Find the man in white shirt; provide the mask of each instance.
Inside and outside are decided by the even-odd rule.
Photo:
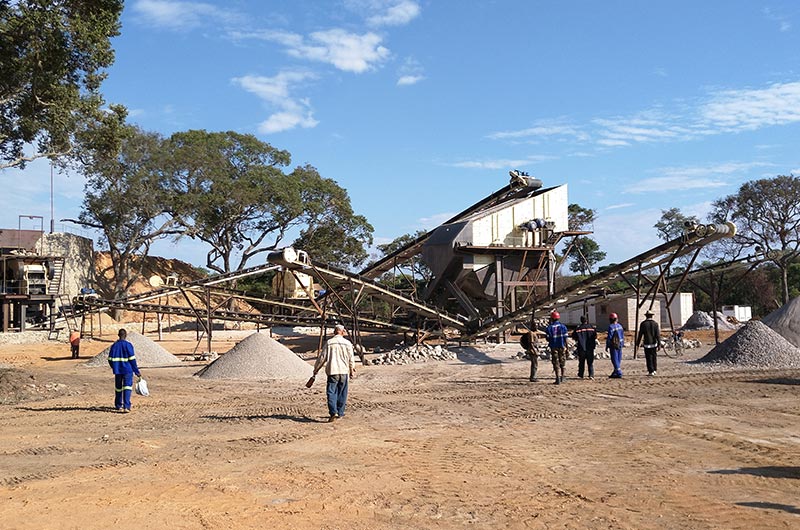
[[[327,400],[330,417],[329,423],[344,416],[348,390],[349,377],[355,376],[355,362],[354,351],[352,343],[344,337],[346,331],[343,325],[337,324],[334,329],[334,335],[324,345],[314,367],[314,377],[325,366],[327,377]]]

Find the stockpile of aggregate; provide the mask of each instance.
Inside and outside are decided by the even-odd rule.
[[[763,318],[762,322],[779,334],[795,346],[800,347],[800,297],[796,297],[780,308]]]
[[[311,365],[299,357],[285,346],[270,337],[265,333],[253,333],[238,343],[230,350],[195,374],[201,378],[210,379],[283,380],[292,380],[305,381],[312,375],[313,369]]]
[[[399,346],[392,350],[386,352],[372,360],[372,364],[379,365],[400,365],[433,361],[440,361],[453,360],[457,359],[456,353],[446,349],[439,345],[433,346],[421,344],[423,345],[414,345],[405,347]]]
[[[703,363],[720,363],[757,368],[800,368],[800,350],[766,325],[760,321],[751,320],[725,341],[715,347],[706,355],[697,361]]]
[[[686,322],[681,329],[693,330],[702,329],[714,329],[714,316],[702,311],[696,311]],[[715,316],[717,320],[717,325],[719,330],[732,330],[737,329],[735,325],[731,324],[723,314],[719,312],[715,312]]]
[[[140,367],[152,367],[178,364],[182,361],[177,357],[173,355],[157,343],[149,338],[135,332],[128,332],[126,340],[133,345],[137,364]],[[108,367],[108,357],[111,347],[111,345],[84,364],[85,366],[94,367]]]

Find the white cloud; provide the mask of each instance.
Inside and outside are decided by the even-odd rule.
[[[620,263],[662,243],[653,226],[659,219],[662,212],[656,208],[636,211],[626,210],[608,214],[598,215],[594,223],[594,233],[592,237],[596,240],[602,251],[606,252],[608,256],[604,263]]]
[[[319,123],[313,116],[310,103],[307,99],[299,99],[292,96],[291,92],[294,87],[308,80],[316,79],[315,75],[309,72],[295,71],[284,71],[273,77],[255,76],[245,76],[233,79],[233,82],[239,85],[245,90],[255,95],[278,110],[259,125],[259,132],[266,134],[275,133],[300,127],[305,128],[313,128]]]
[[[723,177],[747,172],[756,168],[763,167],[771,167],[775,164],[764,162],[728,162],[705,166],[664,167],[657,170],[667,176],[684,176],[701,178],[713,176]]]
[[[423,80],[424,76],[405,75],[400,77],[397,82],[397,86],[406,86],[413,85]]]
[[[774,125],[782,125],[791,123],[800,122],[800,82],[774,84],[768,88],[762,89],[729,90],[720,92],[714,95],[711,100],[700,109],[701,118],[710,126],[729,131],[751,130]]]
[[[655,75],[659,77],[668,77],[668,74],[665,68],[661,67],[655,67],[652,72],[654,76]]]
[[[133,11],[140,19],[145,24],[172,30],[187,30],[202,26],[208,22],[220,23],[233,23],[242,19],[239,14],[229,11],[223,10],[212,4],[199,2],[188,2],[165,0],[139,0],[133,4]]]
[[[579,127],[565,122],[562,120],[558,119],[556,120],[542,120],[538,122],[531,127],[519,130],[499,131],[490,134],[486,136],[491,139],[519,139],[543,137],[568,137],[580,141],[588,141],[589,135]]]
[[[796,176],[800,176],[800,167],[797,168],[792,170],[791,169],[790,173]]]
[[[762,12],[768,20],[778,23],[779,30],[782,32],[786,32],[791,31],[792,25],[788,17],[782,14],[778,13],[774,11],[769,7],[765,7]]]
[[[420,7],[417,2],[409,0],[399,0],[385,6],[383,12],[371,16],[367,18],[368,24],[375,26],[390,26],[405,25],[415,18],[420,14]]]
[[[399,77],[397,83],[398,86],[406,86],[415,84],[425,79],[422,66],[413,58],[407,58],[398,70]]]
[[[765,127],[800,123],[800,81],[774,84],[763,89],[735,89],[712,92],[694,104],[688,104],[684,101],[676,101],[672,110],[662,106],[640,111],[628,116],[602,117],[591,119],[584,125],[570,123],[564,118],[540,121],[529,128],[494,132],[486,136],[491,139],[513,141],[526,139],[549,138],[576,143],[593,145],[605,148],[630,146],[641,143],[656,143],[688,141],[708,136],[758,129]]]
[[[646,178],[627,187],[626,192],[633,193],[675,191],[682,191],[695,189],[716,188],[730,185],[735,176],[744,174],[758,167],[772,167],[773,164],[762,162],[749,162],[745,163],[733,162],[728,162],[707,166],[667,167],[656,170],[660,175],[656,177]]]
[[[298,34],[282,31],[265,31],[245,33],[241,32],[230,34],[235,38],[239,39],[254,38],[276,42],[286,47],[289,55],[293,57],[326,63],[330,64],[343,71],[361,73],[375,68],[385,61],[390,55],[389,49],[381,45],[382,37],[374,33],[370,32],[361,35],[337,28],[314,32],[306,38]]]
[[[419,219],[418,222],[421,229],[428,230],[435,228],[439,226],[456,215],[456,213],[452,212],[444,212],[442,213],[435,214],[429,217],[424,217]]]
[[[602,146],[609,147],[626,146],[631,145],[629,142],[621,140],[601,139],[596,142]]]
[[[695,178],[688,176],[673,176],[669,177],[659,177],[647,178],[637,182],[627,187],[626,192],[631,193],[659,192],[668,191],[682,191],[694,189],[714,188],[726,186],[728,183],[723,180],[712,178]]]
[[[464,161],[451,163],[446,165],[453,167],[469,169],[489,169],[493,170],[504,169],[510,169],[528,164],[532,164],[551,159],[552,157],[543,155],[539,156],[533,156],[522,159],[500,159],[478,160]]]
[[[619,203],[621,204],[617,204],[611,205],[606,207],[605,210],[612,210],[625,208],[636,205],[634,204],[636,203]]]

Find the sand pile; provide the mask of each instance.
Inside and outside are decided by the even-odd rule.
[[[714,317],[703,311],[695,311],[682,327],[682,329],[690,330],[705,329],[714,329]],[[715,312],[719,330],[733,330],[737,327],[728,321],[726,316],[719,312]]]
[[[779,334],[795,346],[800,347],[800,297],[796,297],[780,308],[763,318],[762,322]]]
[[[759,321],[751,320],[729,338],[714,348],[697,362],[711,362],[758,368],[800,368],[800,350],[766,325]]]
[[[180,364],[180,359],[170,353],[161,346],[152,340],[136,332],[129,332],[127,336],[127,341],[133,345],[137,364],[140,368]],[[85,365],[90,367],[98,367],[96,366],[108,367],[108,355],[111,347],[110,346],[85,363]]]
[[[313,370],[311,365],[301,359],[289,349],[264,333],[253,333],[239,343],[233,348],[213,362],[195,374],[201,378],[220,379],[277,380],[275,379],[306,381],[312,374]]]

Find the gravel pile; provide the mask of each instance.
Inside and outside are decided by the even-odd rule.
[[[0,333],[0,344],[22,344],[43,343],[49,341],[49,331],[25,331],[23,332],[14,332]],[[61,339],[64,340],[64,334],[61,334]],[[68,331],[66,335],[68,336]]]
[[[195,374],[203,379],[235,379],[258,380],[290,380],[305,381],[312,375],[313,369],[311,365],[299,357],[285,346],[269,337],[267,333],[253,333],[239,343],[233,348]]]
[[[760,368],[800,368],[800,350],[766,325],[759,321],[749,321],[738,331],[726,340],[714,348],[706,355],[697,361],[701,363],[724,363],[733,365]]]
[[[133,345],[137,364],[140,368],[180,364],[181,360],[177,357],[173,355],[157,343],[147,337],[135,332],[129,332],[126,340]],[[108,356],[111,346],[109,346],[83,365],[90,367],[108,367]]]
[[[782,307],[763,318],[762,322],[779,334],[795,346],[800,347],[800,297],[796,297]]]
[[[438,361],[453,360],[457,359],[456,353],[448,350],[439,345],[434,346],[426,345],[416,345],[404,347],[399,346],[394,349],[384,353],[378,357],[372,360],[372,364],[379,365],[400,365],[433,361]]]
[[[706,329],[714,329],[714,317],[703,311],[696,311],[686,322],[681,329],[689,330]],[[735,330],[737,326],[731,324],[723,314],[719,312],[715,312],[719,330]]]

